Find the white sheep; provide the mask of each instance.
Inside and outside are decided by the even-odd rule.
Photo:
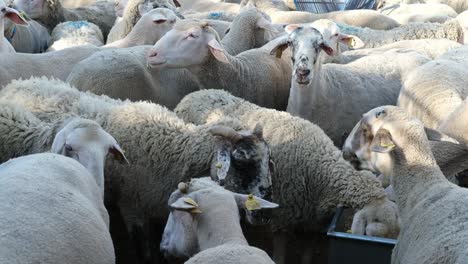
[[[338,22],[361,27],[366,27],[383,30],[394,28],[399,26],[399,23],[383,14],[381,14],[373,10],[354,10],[338,11],[320,14],[316,14],[307,12],[295,11],[289,11],[288,7],[281,1],[275,0],[276,1],[266,0],[245,0],[240,5],[252,5],[267,13],[272,19],[273,23],[291,24],[292,23],[309,23],[319,19],[329,19]]]
[[[229,12],[234,13],[240,13],[240,8],[239,4],[233,3],[227,3],[214,0],[177,0],[181,4],[179,9],[183,14],[187,12],[194,12],[192,11],[198,12],[221,11]]]
[[[398,4],[419,4],[417,3],[424,4],[444,4],[449,6],[454,9],[457,13],[461,13],[468,9],[468,3],[464,0],[379,0],[375,2],[378,9],[379,9],[383,7],[387,7]]]
[[[257,248],[249,246],[242,232],[239,220],[240,220],[239,210],[243,210],[249,213],[261,214],[262,209],[271,209],[279,206],[258,197],[228,191],[208,183],[197,183],[201,181],[212,181],[203,177],[201,179],[194,179],[189,183],[179,183],[179,189],[173,192],[169,198],[168,205],[172,209],[166,225],[160,247],[164,255],[182,258],[190,257],[189,263],[264,263],[272,264],[273,262],[265,252]],[[208,186],[203,189],[193,185]]]
[[[116,47],[123,48],[142,45],[153,45],[167,32],[172,29],[175,22],[179,19],[177,15],[171,10],[166,8],[155,8],[142,16],[135,25],[129,34],[122,39],[113,42],[104,46],[105,47]]]
[[[44,76],[53,77],[58,79],[65,80],[76,63],[88,57],[98,50],[99,52],[99,47],[87,46],[83,46],[81,47],[76,47],[59,51],[41,54],[26,54],[22,53],[2,54],[2,58],[0,61],[0,88],[11,82],[13,80],[23,78],[29,78],[32,76]]]
[[[369,119],[363,118],[357,123],[347,138],[343,146],[343,155],[344,159],[349,161],[357,170],[368,170],[380,175],[378,177],[381,182],[383,187],[389,186],[391,182],[391,157],[386,153],[376,153],[371,151],[371,141],[375,136],[376,131],[372,131],[370,127],[380,120],[369,116]],[[431,145],[432,151],[437,162],[445,176],[453,182],[457,184],[457,180],[454,176],[468,168],[468,162],[466,158],[468,154],[468,149],[465,145],[461,144],[456,140],[437,130],[426,128],[426,132]],[[448,128],[456,122],[448,122],[446,129],[440,129],[441,131],[455,135],[463,133],[463,129],[455,129],[451,132]],[[455,114],[452,120],[460,117]]]
[[[24,81],[15,81],[2,90],[2,100],[15,97],[19,100],[13,100],[44,121],[62,119],[72,116],[79,116],[94,120],[117,139],[126,150],[125,154],[132,164],[125,167],[115,163],[109,163],[105,170],[113,194],[118,193],[118,198],[111,195],[110,204],[117,205],[133,240],[141,235],[140,245],[137,249],[141,256],[149,256],[155,254],[147,246],[156,242],[154,236],[148,230],[151,226],[151,219],[161,222],[165,220],[168,214],[166,202],[173,188],[181,181],[186,181],[193,177],[206,175],[213,166],[219,167],[218,162],[224,164],[224,157],[229,156],[231,161],[228,167],[228,175],[225,179],[225,186],[230,186],[229,177],[241,177],[244,181],[243,185],[233,184],[236,192],[253,194],[262,197],[271,194],[271,182],[268,147],[259,130],[234,132],[233,128],[226,128],[230,133],[219,132],[219,125],[196,126],[183,122],[175,114],[160,106],[146,102],[135,102],[114,100],[104,96],[99,96],[89,93],[82,93],[63,82],[44,78],[38,78]],[[11,111],[0,111],[0,131],[5,131],[3,140],[11,144],[1,144],[2,160],[28,151],[32,147],[45,148],[50,135],[40,132],[45,125],[38,125],[29,118],[15,118],[13,123]],[[232,121],[217,124],[231,125],[241,129],[238,122]],[[245,172],[246,163],[249,169]],[[217,178],[222,178],[221,173]]]
[[[363,117],[369,119],[378,119],[380,122],[374,122],[369,128],[376,132],[371,144],[372,151],[379,153],[388,153],[392,161],[391,172],[393,174],[392,183],[400,213],[402,222],[400,234],[392,255],[392,263],[463,263],[466,259],[467,224],[465,220],[467,207],[468,191],[451,183],[444,177],[433,155],[425,133],[423,124],[396,107],[384,106],[372,110]]]
[[[395,50],[365,57],[347,64],[322,64],[324,54],[333,55],[335,51],[312,24],[304,26],[292,24],[285,28],[289,35],[288,39],[276,47],[273,51],[285,49],[289,46],[293,49],[292,59],[293,65],[291,87],[287,110],[291,114],[307,119],[318,125],[333,141],[337,146],[341,146],[344,135],[350,132],[356,123],[364,113],[377,106],[388,104],[396,104],[401,85],[401,79],[405,72],[429,61],[427,57],[423,56],[416,52],[404,50]],[[348,110],[344,111],[336,111],[336,105]]]
[[[187,68],[199,82],[201,89],[214,88],[227,90],[238,96],[265,107],[280,109],[285,109],[289,92],[290,74],[290,64],[284,59],[279,59],[268,54],[278,39],[273,40],[261,48],[246,51],[234,56],[227,54],[221,44],[218,36],[214,30],[206,23],[194,20],[181,20],[176,23],[175,27],[159,40],[151,50],[147,59],[148,63],[151,67],[160,69],[167,68]]]
[[[146,13],[150,11],[154,8],[166,8],[171,10],[178,14],[174,5],[168,0],[129,0],[126,4],[124,9],[122,18],[116,21],[109,32],[106,44],[110,44],[111,43],[122,39],[130,33],[140,18]]]
[[[147,68],[146,56],[149,52],[149,47],[142,47],[100,52],[82,61],[76,65],[66,81],[81,90],[88,91],[98,94],[104,94],[114,98],[136,100],[149,100],[173,109],[185,95],[199,89],[199,85],[190,73],[183,69],[159,69]],[[221,42],[229,53],[236,54],[263,44],[274,33],[271,24],[259,13],[253,9],[242,11],[231,26],[231,30]],[[168,29],[164,24],[160,24],[162,29]]]
[[[343,33],[356,35],[358,37],[365,43],[365,48],[372,48],[402,40],[423,39],[441,39],[443,38],[459,42],[463,44],[468,43],[468,37],[467,35],[468,31],[466,27],[468,24],[468,11],[459,15],[455,18],[449,20],[442,24],[436,23],[411,23],[386,31],[355,27],[343,24],[338,24]]]
[[[10,43],[12,36],[11,32],[5,38],[5,20],[9,20],[16,24],[23,25],[28,25],[28,23],[17,10],[14,9],[7,6],[3,0],[0,0],[0,53],[4,54],[5,53],[15,53],[15,49],[13,47]]]
[[[6,21],[4,34],[10,42],[16,52],[27,53],[42,53],[46,51],[49,46],[51,41],[51,37],[48,29],[43,26],[37,22],[33,20],[27,19],[29,26],[18,26],[14,23],[9,20]]]
[[[335,208],[339,204],[351,207],[358,210],[363,209],[365,213],[361,213],[363,220],[370,226],[377,222],[385,226],[384,232],[366,233],[370,235],[396,237],[398,233],[398,216],[395,204],[387,200],[385,192],[380,183],[370,172],[356,171],[341,157],[341,153],[319,127],[303,119],[291,116],[290,114],[260,107],[220,90],[202,90],[186,96],[176,108],[175,113],[186,121],[198,124],[208,124],[228,118],[235,118],[244,124],[251,125],[255,122],[261,121],[263,125],[263,134],[271,148],[275,163],[275,169],[272,175],[274,202],[280,204],[280,208],[275,210],[273,221],[276,230],[293,230],[297,228],[307,231],[320,231],[328,225]],[[281,249],[275,246],[275,261],[279,261],[276,254],[281,254]],[[286,242],[279,240],[279,244]]]
[[[232,22],[238,14],[239,13],[234,13],[222,11],[213,11],[201,12],[197,12],[193,11],[195,12],[186,12],[184,13],[184,17],[188,19],[207,19],[220,20],[225,21]]]
[[[43,127],[43,132],[49,135],[48,144],[52,143],[52,153],[35,154],[9,160],[0,166],[1,203],[0,207],[3,215],[0,221],[2,228],[2,235],[0,239],[0,262],[9,263],[57,263],[65,261],[69,263],[115,263],[114,247],[109,232],[109,217],[104,205],[104,164],[107,153],[112,153],[125,161],[123,152],[113,137],[106,132],[94,121],[76,118],[66,122],[53,139],[54,127]],[[33,122],[39,122],[31,114],[18,106],[3,102],[1,106],[3,114],[28,119]],[[10,135],[18,131],[9,130]]]
[[[462,47],[462,44],[451,40],[445,39],[419,39],[415,40],[404,40],[388,44],[375,48],[371,48],[352,50],[344,51],[341,56],[336,56],[330,59],[331,62],[336,63],[340,63],[342,64],[351,62],[363,57],[371,55],[380,54],[388,51],[392,49],[409,49],[417,52],[430,58],[431,59],[435,59],[441,56],[450,50],[454,50]]]
[[[114,8],[107,1],[101,2],[103,1],[96,2],[96,5],[89,6],[75,9],[68,9],[63,7],[59,0],[36,0],[32,2],[28,0],[14,0],[15,5],[19,10],[24,12],[33,19],[45,26],[51,31],[60,23],[68,21],[78,21],[85,20],[99,26],[104,36],[106,37],[115,19],[115,14],[112,9]]]
[[[456,17],[458,14],[451,7],[444,4],[397,4],[379,10],[379,12],[386,15],[395,20],[399,23],[403,25],[412,22],[432,22],[443,23],[448,19]]]
[[[443,54],[439,59],[430,62],[411,71],[403,81],[402,86],[398,100],[398,105],[404,109],[413,116],[419,119],[429,128],[435,129],[468,97],[468,90],[466,86],[468,82],[468,71],[464,63],[446,59]],[[457,49],[448,52],[458,56]]]
[[[101,31],[98,26],[92,23],[85,21],[69,21],[57,25],[52,32],[51,36],[53,41],[47,51],[48,52],[57,51],[76,46],[83,45],[89,45],[100,46],[104,45],[104,38]]]

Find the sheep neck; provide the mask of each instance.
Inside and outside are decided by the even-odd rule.
[[[221,43],[227,53],[232,55],[236,55],[244,51],[254,48],[255,44],[255,31],[256,21],[255,17],[249,16],[245,17],[242,17],[232,22],[232,26],[230,30],[223,39]]]
[[[393,156],[394,162],[392,182],[397,199],[398,205],[409,210],[419,201],[425,196],[430,195],[429,189],[436,184],[445,183],[448,181],[439,169],[428,145],[423,145],[417,141],[411,141],[418,143],[409,144],[404,148],[398,148],[393,151]]]
[[[293,78],[291,81],[291,87],[290,96],[288,101],[287,112],[300,117],[307,119],[312,119],[316,109],[324,102],[326,102],[326,95],[324,90],[321,84],[322,75],[322,71],[321,71],[324,58],[323,52],[320,52],[317,58],[317,62],[315,63],[311,74],[312,78],[309,84],[305,85],[298,84]]]
[[[248,245],[240,226],[238,209],[236,205],[232,206],[220,206],[217,199],[212,205],[198,216],[198,241],[201,251],[221,245],[226,244]]]
[[[245,82],[240,76],[249,76],[245,74],[242,74],[243,70],[243,65],[238,58],[230,55],[225,52],[225,54],[228,59],[229,63],[224,63],[219,61],[210,54],[203,64],[187,68],[197,79],[202,89],[223,89],[231,93],[236,96],[244,98],[248,98],[253,95],[248,93],[245,88]]]

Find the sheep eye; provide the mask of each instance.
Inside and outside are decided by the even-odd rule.
[[[190,33],[189,36],[189,37],[194,38],[198,38],[198,36],[193,34],[194,33]]]
[[[338,36],[340,34],[337,33],[335,34],[334,35],[334,36]]]
[[[67,144],[65,145],[65,149],[68,153],[69,152],[73,151],[73,148],[69,145]]]

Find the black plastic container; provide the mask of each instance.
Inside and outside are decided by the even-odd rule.
[[[340,264],[344,263],[355,264],[390,264],[392,251],[395,245],[397,240],[384,238],[350,234],[346,232],[345,228],[343,215],[347,213],[348,209],[338,208],[337,209],[328,230],[327,235],[329,241],[328,254],[328,264]]]

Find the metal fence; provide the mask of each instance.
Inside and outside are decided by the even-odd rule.
[[[305,11],[315,13],[325,13],[335,11],[343,10],[364,9],[373,9],[376,0],[294,0],[295,6],[296,6],[296,10],[301,11]]]

